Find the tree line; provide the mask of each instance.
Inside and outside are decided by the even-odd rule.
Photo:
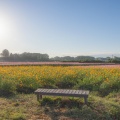
[[[34,53],[25,52],[21,54],[15,53],[14,54],[9,52],[7,49],[4,49],[1,54],[0,61],[4,61],[17,62],[32,62],[36,61],[34,62],[45,61],[49,61],[49,55],[48,54]]]
[[[34,53],[24,52],[20,54],[16,53],[13,53],[15,54],[9,52],[9,50],[5,49],[1,52],[3,53],[0,53],[1,57],[0,58],[0,62],[6,62],[4,61],[9,62],[36,62],[51,61],[55,61],[70,62],[107,62],[116,63],[120,63],[120,57],[116,57],[114,56],[113,58],[109,57],[103,58],[101,57],[97,58],[90,56],[80,56],[74,57],[68,56],[60,57],[58,56],[51,58],[50,59],[48,54]]]

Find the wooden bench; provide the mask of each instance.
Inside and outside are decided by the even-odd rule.
[[[79,97],[83,97],[84,99],[85,105],[87,103],[87,99],[89,94],[89,91],[87,90],[76,90],[62,89],[40,89],[42,88],[38,89],[35,91],[35,93],[37,96],[37,98],[38,102],[41,98],[42,100],[42,95],[46,95],[61,96],[66,96]]]

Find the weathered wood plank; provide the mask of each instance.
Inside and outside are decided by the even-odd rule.
[[[49,92],[51,93],[52,89],[51,88]]]
[[[58,89],[58,93],[60,93],[60,91],[62,90]]]
[[[90,94],[89,93],[89,91],[86,91],[86,95]]]
[[[75,91],[77,90],[72,90],[72,94],[75,94]]]
[[[44,92],[46,90],[44,89],[40,89],[39,93],[40,92]]]
[[[64,90],[62,88],[60,92],[63,93],[64,93]]]

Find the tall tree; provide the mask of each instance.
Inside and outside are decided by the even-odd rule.
[[[6,49],[4,49],[1,54],[3,57],[9,57],[9,51]]]

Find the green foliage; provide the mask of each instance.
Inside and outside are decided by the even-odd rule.
[[[68,79],[68,77],[67,77],[62,80],[56,83],[56,86],[59,88],[65,88],[69,89],[70,88],[74,88],[72,87],[76,84],[75,80]]]
[[[81,67],[58,67],[42,66],[44,67],[36,66],[26,66],[28,67],[22,66],[18,66],[14,67],[1,67],[0,72],[0,77],[1,75],[0,82],[0,89],[2,92],[10,93],[8,92],[15,93],[17,90],[17,92],[26,93],[32,93],[38,88],[55,88],[74,89],[84,89],[92,91],[96,91],[100,93],[103,96],[105,96],[109,94],[110,92],[115,91],[117,91],[116,92],[120,90],[120,77],[119,79],[120,73],[120,69],[118,68],[103,68]]]
[[[0,76],[0,95],[7,95],[14,94],[16,91],[16,86],[13,81],[6,79],[2,79]]]
[[[48,76],[49,77],[44,78],[43,82],[42,83],[42,87],[45,88],[57,88],[57,86],[55,86],[55,82],[54,78],[52,78]]]
[[[41,105],[45,106],[46,105],[52,105],[54,103],[52,98],[48,97],[44,97],[46,98],[43,98],[41,102],[40,101]]]
[[[37,81],[36,82],[34,78],[24,77],[20,77],[22,78],[18,81],[17,82],[17,87],[16,85],[17,89],[17,92],[24,93],[30,93],[35,92],[33,91],[39,87],[41,87],[41,84],[38,84]]]
[[[84,103],[79,100],[81,99],[73,98],[67,98],[55,97],[57,98],[49,97],[44,97],[40,102],[41,105],[43,106],[48,105],[49,106],[53,105],[52,106],[67,107],[71,108],[75,107],[79,107]]]
[[[70,109],[68,113],[67,114],[67,115],[72,117],[73,118],[79,118],[77,119],[81,118],[83,120],[112,120],[110,116],[110,115],[103,114],[101,115],[102,114],[98,113],[97,109],[96,111],[92,108],[90,106],[84,105],[84,107],[83,105],[81,109],[77,108],[74,108]]]
[[[115,79],[109,81],[109,82],[106,81],[102,82],[101,86],[100,84],[100,88],[99,92],[103,95],[107,95],[111,92],[120,90],[120,79],[118,78],[113,78]]]

